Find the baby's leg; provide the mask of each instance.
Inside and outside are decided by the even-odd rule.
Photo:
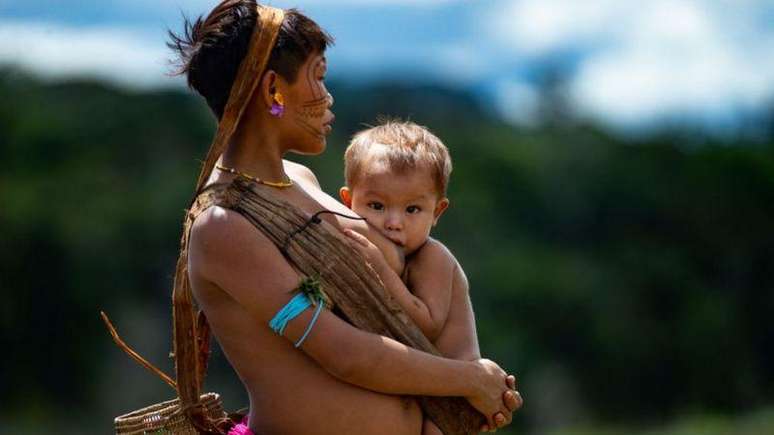
[[[443,434],[439,428],[430,420],[426,418],[425,418],[423,422],[423,426],[422,435],[443,435]]]

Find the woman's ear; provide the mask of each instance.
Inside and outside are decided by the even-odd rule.
[[[349,208],[351,209],[352,207],[352,198],[350,189],[346,186],[340,188],[339,192],[340,198],[343,204]]]
[[[276,91],[277,83],[279,77],[275,71],[271,70],[267,70],[264,74],[258,87],[255,91],[259,93],[260,100],[267,109],[271,107],[274,100],[274,95]]]
[[[437,225],[438,220],[448,207],[450,203],[448,199],[444,197],[438,201],[435,207],[434,212],[434,217],[433,226]]]

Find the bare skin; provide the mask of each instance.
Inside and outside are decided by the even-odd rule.
[[[444,245],[433,239],[428,239],[407,261],[406,286],[401,280],[387,265],[380,251],[361,234],[346,232],[349,236],[358,242],[360,250],[372,263],[388,289],[417,325],[423,325],[422,331],[433,343],[442,355],[451,358],[470,361],[480,358],[475,322],[470,299],[468,281],[458,262]],[[422,435],[443,435],[440,430],[430,419],[424,419]],[[433,328],[433,324],[439,324],[440,332]],[[407,285],[413,289],[421,289],[410,292]]]
[[[486,360],[466,362],[436,357],[407,347],[393,340],[359,330],[325,310],[299,350],[292,345],[303,333],[312,316],[311,309],[289,322],[284,337],[276,336],[266,324],[290,298],[301,277],[290,266],[272,243],[236,212],[213,206],[197,218],[192,228],[189,250],[189,272],[194,296],[207,315],[214,333],[248,393],[250,400],[250,426],[255,433],[324,434],[356,433],[363,434],[420,434],[423,416],[415,401],[403,395],[462,396],[488,417],[490,427],[504,425],[521,402],[511,379],[493,362]],[[301,68],[299,77],[313,77],[314,90],[307,79],[290,83],[271,71],[265,73],[244,116],[244,121],[222,158],[221,163],[265,180],[277,181],[289,178],[296,182],[292,188],[278,189],[262,186],[310,215],[322,208],[352,214],[345,207],[321,191],[310,170],[282,161],[282,156],[289,151],[312,154],[322,152],[333,117],[329,109],[319,116],[304,117],[304,126],[300,127],[298,117],[287,115],[279,120],[268,114],[274,92],[282,92],[290,113],[317,98],[324,89],[324,68],[320,66],[321,56],[313,54]],[[394,245],[361,222],[324,215],[325,223],[339,230],[349,228],[366,235],[387,252],[394,269],[400,269],[400,257]],[[215,170],[207,184],[230,182],[234,175]],[[316,73],[308,75],[313,65]]]
[[[387,289],[424,334],[444,356],[468,361],[480,358],[475,323],[469,296],[467,279],[457,260],[443,244],[429,237],[430,230],[449,206],[448,199],[439,194],[430,168],[421,166],[409,171],[394,171],[382,156],[389,146],[373,143],[362,163],[362,168],[355,185],[342,187],[339,193],[343,203],[362,216],[382,234],[407,249],[407,262],[401,278],[387,264],[381,251],[366,238],[357,233],[345,231],[379,274]],[[423,435],[441,435],[439,428],[426,418],[423,425]]]
[[[405,310],[417,325],[426,325],[420,329],[430,339],[442,355],[451,358],[465,360],[479,359],[480,355],[472,306],[470,299],[468,281],[460,265],[448,249],[436,240],[430,239],[407,261],[408,279],[406,284],[389,267],[378,248],[360,234],[344,231],[347,235],[358,242],[358,247],[378,272],[388,290],[403,305]],[[421,289],[410,291],[406,286]],[[432,328],[436,324],[440,325],[438,329]]]
[[[365,338],[377,347],[381,344],[372,337],[364,337],[358,331],[327,312],[323,313],[300,351],[290,343],[300,337],[311,316],[307,311],[289,324],[285,337],[276,336],[267,326],[269,319],[289,300],[289,292],[298,284],[300,277],[284,260],[273,244],[239,216],[227,210],[213,208],[201,215],[195,224],[191,241],[191,277],[195,296],[207,313],[213,329],[226,355],[244,384],[250,398],[250,426],[257,433],[302,433],[339,434],[358,427],[361,434],[417,434],[421,423],[421,412],[414,401],[375,392],[348,382],[349,377],[359,374],[348,369],[346,358],[359,358],[357,349],[343,351],[340,344]],[[306,398],[308,406],[299,406],[299,398]],[[314,205],[312,209],[302,208],[312,212],[320,205]],[[210,261],[216,255],[220,260]]]
[[[365,218],[381,234],[406,249],[407,258],[405,270],[400,278],[386,261],[382,251],[367,238],[356,233],[344,232],[357,242],[356,246],[376,269],[391,294],[423,332],[445,356],[457,359],[472,360],[480,357],[467,279],[458,261],[442,243],[429,237],[432,228],[448,208],[449,200],[439,193],[430,167],[421,165],[410,171],[394,171],[383,156],[390,146],[376,143],[370,146],[355,185],[342,187],[339,192],[341,200],[345,205]]]

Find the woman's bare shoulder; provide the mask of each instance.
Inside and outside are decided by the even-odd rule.
[[[319,181],[317,179],[314,173],[307,167],[301,164],[287,160],[283,159],[283,165],[285,172],[289,175],[291,179],[304,181],[312,184],[318,188],[320,187]]]
[[[219,243],[230,243],[237,239],[244,237],[253,227],[247,220],[238,213],[226,208],[214,205],[201,212],[195,219],[191,228],[191,241],[200,242],[208,246]]]
[[[192,269],[210,280],[215,281],[224,274],[232,274],[241,269],[271,269],[280,265],[287,265],[280,252],[268,238],[254,227],[247,219],[237,212],[218,206],[212,206],[200,214],[193,223],[191,230],[189,242],[189,262]]]

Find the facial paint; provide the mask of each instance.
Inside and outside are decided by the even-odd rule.
[[[324,116],[327,110],[330,106],[332,97],[326,92],[317,79],[323,72],[325,64],[325,58],[319,58],[312,67],[308,68],[306,77],[308,85],[312,92],[313,98],[301,104],[301,107],[294,110],[294,121],[306,131],[318,138],[326,136],[323,127],[319,122]]]

